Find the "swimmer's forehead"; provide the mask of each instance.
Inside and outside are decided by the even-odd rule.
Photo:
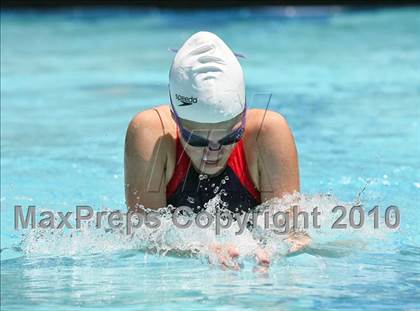
[[[232,119],[225,121],[214,123],[205,123],[197,122],[190,120],[180,118],[181,124],[182,122],[182,126],[189,130],[211,130],[215,129],[226,130],[232,130],[241,120],[244,112],[243,112],[238,115]]]

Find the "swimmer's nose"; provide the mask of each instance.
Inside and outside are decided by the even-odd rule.
[[[218,161],[221,157],[221,146],[218,144],[215,145],[211,143],[205,150],[203,160],[206,161]]]
[[[208,150],[213,151],[219,151],[221,148],[221,144],[212,142],[213,141],[209,141]]]
[[[209,161],[213,162],[218,160],[219,159],[218,154],[219,156],[219,151],[214,151],[206,150],[206,151],[203,158],[204,161]]]

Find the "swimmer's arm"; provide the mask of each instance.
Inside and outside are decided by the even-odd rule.
[[[262,123],[260,133],[257,139],[258,156],[259,183],[262,203],[275,197],[280,198],[286,194],[300,191],[300,187],[297,151],[294,138],[286,120],[278,113],[271,111],[267,111],[266,115]]]
[[[162,129],[156,114],[153,110],[147,110],[137,114],[130,123],[127,130],[125,142],[125,154],[124,158],[125,170],[125,191],[126,203],[129,210],[132,210],[142,205],[146,208],[156,209],[166,206],[166,186],[164,174],[167,153],[164,151],[162,139]]]
[[[297,151],[294,138],[286,120],[280,115],[274,112],[268,111],[261,129],[260,136],[257,142],[258,146],[261,195],[262,202],[275,198],[280,198],[287,194],[300,191],[300,187]],[[311,243],[311,239],[307,232],[291,230],[285,240],[290,244],[289,253],[297,252],[307,246]],[[289,212],[290,222],[293,217],[292,210],[290,207]]]

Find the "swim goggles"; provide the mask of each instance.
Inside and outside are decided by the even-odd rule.
[[[244,109],[242,113],[241,126],[233,131],[233,132],[227,135],[215,142],[206,138],[189,131],[182,126],[181,120],[176,111],[173,104],[171,96],[169,95],[172,109],[171,110],[172,115],[176,122],[180,130],[182,136],[186,143],[194,147],[208,147],[212,150],[219,150],[222,145],[230,145],[235,143],[239,141],[242,137],[245,129],[246,113],[247,108],[246,103]],[[213,147],[218,146],[215,148]]]

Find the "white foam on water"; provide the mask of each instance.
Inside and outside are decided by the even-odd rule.
[[[26,231],[19,246],[25,255],[30,257],[47,256],[58,256],[69,257],[118,252],[129,250],[136,250],[156,253],[161,255],[174,254],[211,258],[209,247],[215,243],[224,243],[236,246],[239,251],[241,259],[254,256],[257,249],[262,247],[269,251],[276,258],[287,255],[290,246],[286,240],[287,234],[279,234],[279,227],[274,227],[272,222],[268,228],[264,228],[264,217],[260,216],[252,232],[246,229],[241,234],[237,234],[240,230],[238,223],[234,222],[229,228],[220,230],[220,234],[216,234],[215,221],[207,229],[199,228],[193,221],[190,227],[183,229],[175,226],[168,208],[161,209],[160,225],[156,228],[150,228],[144,225],[137,229],[133,229],[133,234],[126,234],[125,229],[117,230],[103,228],[97,229],[93,223],[87,223],[80,229],[35,229]],[[322,249],[329,251],[338,249],[344,252],[362,250],[370,246],[372,240],[382,241],[386,240],[390,231],[383,222],[383,212],[380,213],[379,229],[374,229],[373,217],[368,217],[367,212],[372,207],[364,207],[365,217],[365,224],[359,229],[353,229],[347,225],[347,229],[333,229],[332,225],[339,215],[331,212],[333,208],[338,205],[344,206],[347,210],[347,215],[343,222],[348,224],[349,209],[355,204],[341,202],[333,196],[324,194],[306,195],[296,193],[292,195],[288,195],[281,199],[273,199],[259,206],[262,211],[268,212],[272,215],[278,212],[288,210],[292,205],[297,204],[300,210],[309,213],[309,227],[305,230],[310,236],[312,240],[311,246],[306,250],[309,254],[313,253],[322,254]],[[206,204],[206,211],[214,215],[216,208],[220,202],[217,196]],[[318,206],[320,228],[314,228],[310,213]],[[302,229],[303,223],[303,217],[299,217],[298,228]]]

